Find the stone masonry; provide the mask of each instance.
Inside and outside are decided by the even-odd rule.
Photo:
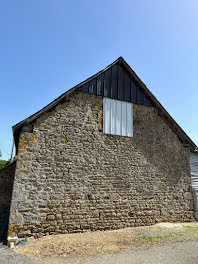
[[[64,233],[73,232],[82,232],[88,230],[99,230],[116,229],[134,226],[149,225],[159,222],[168,221],[173,222],[180,221],[180,222],[193,220],[193,205],[190,176],[189,159],[189,148],[182,145],[177,136],[172,130],[154,107],[133,104],[134,138],[103,134],[102,127],[103,101],[102,97],[83,92],[75,91],[64,102],[51,111],[42,115],[33,125],[33,133],[22,132],[20,138],[11,209],[9,229],[9,234],[15,231],[21,236]]]
[[[12,190],[13,188],[14,178],[15,172],[16,162],[14,162],[2,170],[0,172],[0,241],[5,240],[7,236],[8,221],[9,217],[12,194]]]

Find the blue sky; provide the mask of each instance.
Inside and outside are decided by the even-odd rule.
[[[198,0],[168,0],[164,1],[154,0],[74,0],[70,1],[64,0],[0,0],[0,101],[1,111],[0,136],[0,146],[4,160],[10,157],[12,142],[12,126],[40,109],[67,90],[105,67],[120,56],[123,57],[172,116],[197,145],[198,143],[198,60]]]

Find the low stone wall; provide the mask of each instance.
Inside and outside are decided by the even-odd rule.
[[[134,134],[133,138],[103,134],[102,129],[103,101],[102,97],[80,92],[74,92],[65,102],[52,111],[41,116],[33,125],[33,133],[22,132],[20,136],[19,149],[13,193],[10,222],[10,231],[18,227],[20,236],[46,234],[54,234],[72,232],[82,232],[86,230],[98,230],[115,229],[133,226],[148,225],[163,221],[178,222],[189,221],[194,219],[189,160],[189,148],[182,145],[177,136],[159,114],[155,108],[148,106],[133,104]]]
[[[17,162],[14,162],[2,170],[0,172],[0,241],[6,239],[8,225],[10,209],[12,194],[14,178],[16,163]]]

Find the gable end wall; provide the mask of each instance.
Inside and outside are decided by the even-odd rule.
[[[182,144],[170,128],[159,115],[155,107],[133,104],[134,138],[102,134],[102,97],[82,92],[76,91],[62,104],[52,111],[41,116],[34,124],[33,133],[22,132],[20,136],[19,149],[12,201],[9,231],[11,234],[14,229],[19,229],[19,236],[45,234],[54,234],[72,232],[82,232],[86,230],[98,230],[115,229],[133,226],[149,225],[159,222],[168,221],[172,222],[181,221],[189,221],[193,219],[193,206],[190,177],[189,158],[189,149]]]

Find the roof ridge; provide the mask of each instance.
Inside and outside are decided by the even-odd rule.
[[[83,81],[73,87],[62,94],[54,100],[44,107],[35,113],[18,123],[12,127],[16,148],[17,150],[17,138],[19,138],[19,135],[23,125],[32,123],[35,120],[43,113],[49,111],[64,100],[66,96],[68,96],[74,91],[103,73],[113,66],[118,63],[122,63],[125,68],[129,73],[138,85],[142,88],[145,93],[150,99],[158,110],[160,115],[165,118],[169,125],[172,129],[182,141],[190,145],[194,150],[196,146],[196,145],[188,136],[184,131],[171,116],[165,109],[144,83],[133,70],[130,66],[124,59],[121,55],[120,57],[100,71]]]

